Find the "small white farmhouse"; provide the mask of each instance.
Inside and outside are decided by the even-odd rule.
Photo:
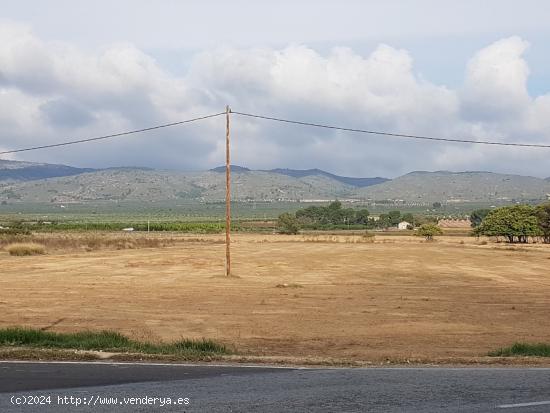
[[[411,226],[413,225],[406,221],[403,221],[398,224],[398,229],[401,230],[405,230],[409,228],[407,227],[413,227]]]

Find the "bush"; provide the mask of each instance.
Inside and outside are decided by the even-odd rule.
[[[15,256],[25,256],[40,255],[45,254],[45,248],[43,245],[35,243],[16,243],[7,245],[6,250],[10,255]]]
[[[298,221],[296,217],[292,214],[288,213],[284,213],[279,215],[277,225],[278,231],[283,234],[296,234],[300,231],[300,226]]]
[[[428,241],[432,241],[434,236],[443,234],[443,232],[441,228],[436,225],[432,224],[423,224],[419,229],[417,235],[422,236]]]

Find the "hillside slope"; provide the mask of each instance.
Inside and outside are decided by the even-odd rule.
[[[550,191],[550,182],[542,179],[527,176],[500,174],[488,172],[453,172],[443,171],[431,172],[417,171],[402,176],[381,184],[360,189],[354,192],[356,197],[380,200],[385,199],[402,199],[408,201],[438,202],[482,201],[486,202],[497,201],[506,201],[540,199],[544,199]]]
[[[297,178],[300,178],[312,176],[323,176],[340,182],[349,185],[359,187],[367,187],[389,181],[389,179],[380,177],[368,178],[363,178],[340,176],[318,169],[313,169],[301,170],[281,168],[267,170],[266,172],[281,174]]]
[[[391,180],[380,178],[356,178],[342,177],[317,169],[304,170],[276,169],[269,171],[256,171],[233,165],[232,176],[232,198],[237,201],[331,200],[349,198],[378,200],[401,200],[414,203],[449,202],[473,202],[496,203],[546,199],[546,195],[550,193],[550,180],[533,177],[482,172],[450,172],[446,171],[430,172],[413,172]],[[89,170],[65,166],[8,161],[0,161],[0,202],[62,203],[96,201],[120,201],[151,202],[173,200],[223,201],[225,197],[225,168],[221,167],[201,172],[162,171],[145,168],[114,168],[99,170]],[[51,176],[57,174],[66,176]]]
[[[4,160],[0,160],[0,181],[26,181],[44,179],[54,177],[73,176],[83,173],[96,171],[94,169],[86,168],[77,168],[64,165],[35,163],[14,161]]]
[[[225,197],[225,177],[223,173],[209,171],[188,173],[124,168],[104,170],[67,177],[63,177],[3,185],[0,189],[0,200],[28,202],[45,202],[62,203],[107,200],[124,200],[148,202],[179,199],[199,199],[205,201],[222,201]],[[326,177],[315,176],[298,179],[284,175],[256,171],[252,172],[232,172],[232,195],[234,200],[263,200],[332,199],[350,194],[354,188]]]

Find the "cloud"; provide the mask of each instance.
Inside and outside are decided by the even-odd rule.
[[[465,85],[462,98],[465,116],[470,119],[491,120],[500,121],[509,117],[521,117],[531,102],[527,89],[527,81],[529,73],[529,69],[526,62],[522,56],[529,46],[527,42],[515,36],[500,40],[481,50],[472,58],[468,64]]]
[[[408,51],[381,44],[368,55],[362,55],[349,48],[339,47],[323,54],[305,45],[293,44],[283,48],[215,49],[202,51],[194,55],[185,73],[177,77],[162,68],[154,58],[131,44],[117,43],[94,51],[84,51],[71,44],[48,42],[37,37],[27,26],[2,22],[0,32],[0,146],[13,148],[87,137],[180,120],[220,111],[229,103],[235,110],[359,128],[428,135],[550,143],[550,95],[529,96],[526,87],[529,69],[523,57],[529,43],[518,37],[502,39],[480,50],[468,63],[463,86],[455,90],[432,83],[415,72],[413,57]],[[305,168],[320,167],[342,174],[394,176],[412,170],[451,169],[494,170],[548,176],[550,171],[540,150],[499,150],[495,148],[414,142],[393,138],[351,134],[266,122],[232,115],[233,161],[254,168],[286,167]],[[221,118],[108,142],[23,154],[19,158],[89,166],[138,165],[172,169],[203,169],[223,164],[224,122]]]
[[[87,108],[83,106],[78,102],[69,100],[65,98],[57,98],[46,102],[40,106],[40,109],[47,118],[50,123],[60,127],[64,127],[75,128],[80,126],[84,126],[92,122],[94,118]]]

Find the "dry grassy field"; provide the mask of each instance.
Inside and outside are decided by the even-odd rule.
[[[233,238],[233,278],[224,278],[224,248],[222,236],[143,235],[137,234],[110,234],[85,242],[87,235],[45,235],[33,240],[46,246],[46,255],[21,257],[0,250],[0,326],[22,325],[62,331],[114,329],[136,338],[159,340],[205,337],[228,343],[244,354],[368,360],[419,358],[474,357],[517,341],[550,342],[550,247],[541,244],[518,246],[483,242],[467,237],[442,237],[431,243],[409,236],[377,236],[374,242],[361,236],[269,235],[236,234]]]

